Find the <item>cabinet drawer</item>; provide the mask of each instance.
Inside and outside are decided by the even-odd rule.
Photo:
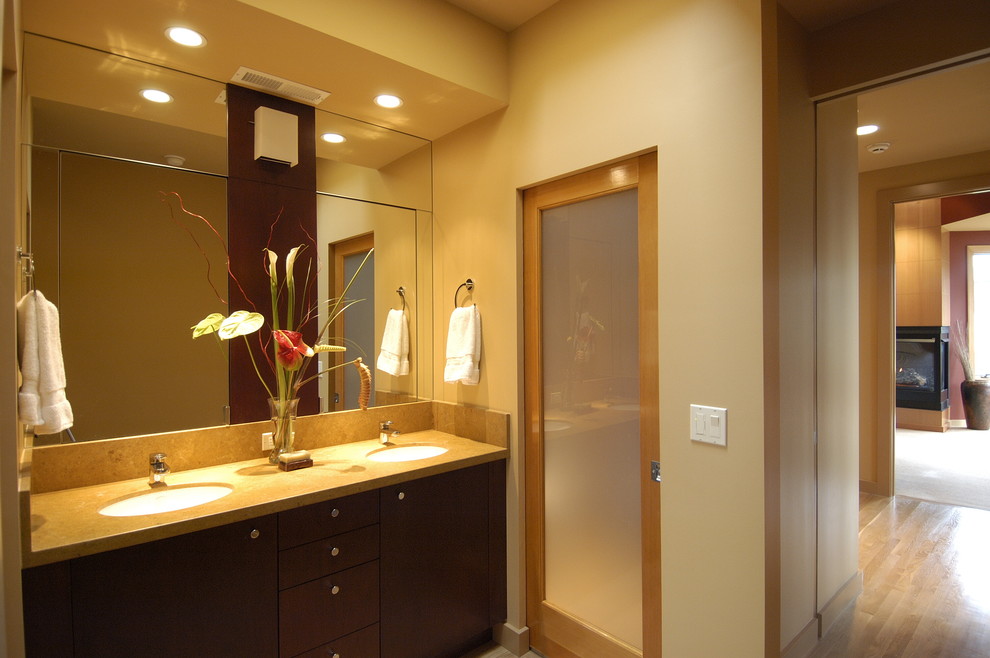
[[[285,549],[326,538],[378,522],[378,491],[374,490],[334,500],[319,503],[279,513],[279,549]]]
[[[379,624],[371,626],[299,655],[299,658],[379,658],[380,654],[379,643]]]
[[[377,559],[379,555],[379,526],[375,524],[326,539],[322,539],[279,552],[279,588],[284,589]]]
[[[377,622],[379,613],[379,562],[377,560],[279,592],[279,634],[280,656],[287,657],[312,649]]]

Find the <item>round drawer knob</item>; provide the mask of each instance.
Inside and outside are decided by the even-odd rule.
[[[261,534],[259,530],[257,529],[253,529],[250,533],[249,535],[251,539],[256,539],[261,536],[259,535]]]
[[[405,493],[403,492],[399,492],[397,496],[398,499],[400,500],[404,500],[405,498]]]
[[[337,595],[340,591],[340,587],[336,585],[333,585],[330,590],[332,595]]]
[[[331,650],[328,650],[327,655],[331,658],[341,658],[339,653],[338,655],[338,653]]]
[[[333,547],[330,552],[331,556],[335,557],[339,555],[340,552],[338,547]]]
[[[336,508],[333,508],[331,512],[331,517],[333,518],[337,518],[340,514],[340,510]]]

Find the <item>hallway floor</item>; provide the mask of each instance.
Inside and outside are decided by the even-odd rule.
[[[990,552],[990,511],[929,502],[904,496],[890,498],[861,494],[860,499],[860,567],[864,575],[864,590],[855,603],[843,613],[811,656],[817,658],[895,657],[900,658],[984,658],[990,655]]]

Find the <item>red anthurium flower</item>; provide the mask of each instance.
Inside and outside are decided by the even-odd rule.
[[[295,370],[301,366],[303,358],[314,354],[313,350],[302,341],[302,334],[295,331],[277,330],[273,332],[273,336],[277,343],[276,361],[283,367],[291,371]]]

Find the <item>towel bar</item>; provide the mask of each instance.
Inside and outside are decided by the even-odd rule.
[[[458,307],[457,296],[461,289],[462,288],[466,287],[469,292],[473,291],[474,283],[472,279],[469,278],[463,283],[459,285],[455,292],[454,301],[454,307],[457,308]]]

